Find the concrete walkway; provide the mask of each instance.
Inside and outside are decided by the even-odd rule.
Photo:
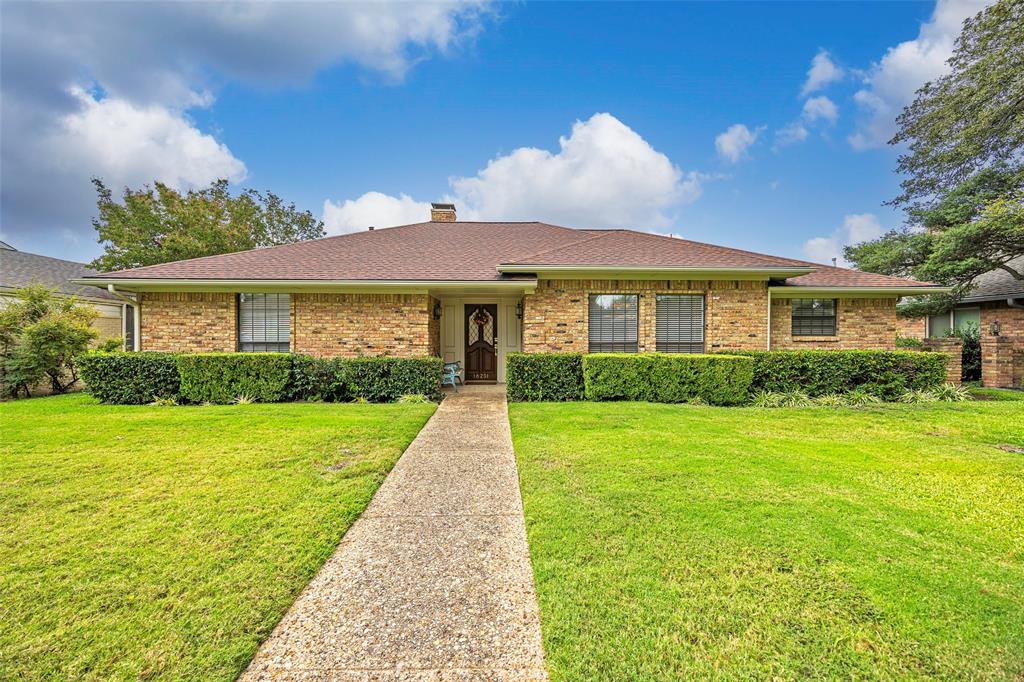
[[[393,469],[362,516],[349,530],[336,550],[274,630],[239,680],[546,680],[536,598],[526,539],[516,464],[511,441],[504,391],[502,386],[471,386],[447,397]]]

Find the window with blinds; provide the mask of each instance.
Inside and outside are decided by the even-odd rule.
[[[671,353],[704,353],[704,297],[700,295],[658,295],[656,301],[656,348],[658,352]]]
[[[290,294],[272,294],[244,293],[238,295],[238,350],[245,352],[290,352]]]
[[[634,353],[638,351],[638,295],[590,295],[589,300],[589,320],[588,331],[590,352],[625,352]]]
[[[792,299],[792,336],[835,336],[837,332],[836,317],[836,299]]]

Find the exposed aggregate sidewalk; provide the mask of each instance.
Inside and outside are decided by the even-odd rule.
[[[265,642],[240,680],[244,682],[259,680],[546,680],[537,604],[503,386],[468,386],[457,394],[449,395],[400,459],[367,508]]]

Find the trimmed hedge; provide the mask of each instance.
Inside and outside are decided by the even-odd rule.
[[[943,353],[906,351],[842,350],[738,351],[729,354],[751,357],[754,362],[752,393],[762,392],[787,393],[799,390],[813,397],[829,394],[840,394],[859,389],[887,401],[897,400],[906,390],[932,390],[945,382],[947,356]]]
[[[558,354],[553,353],[542,354],[509,353],[506,358],[506,392],[509,400],[514,402],[537,401],[574,401],[584,399],[583,363],[583,355],[574,353]]]
[[[633,400],[670,403],[698,400],[714,405],[729,405],[742,403],[748,399],[754,371],[754,361],[750,358],[725,355],[679,354],[589,354],[582,358],[585,393],[587,400]]]
[[[207,402],[222,404],[230,403],[240,396],[246,396],[261,402],[279,402],[287,397],[292,368],[292,357],[286,353],[202,353],[178,355],[177,361],[181,382],[181,395],[185,400],[198,403]]]
[[[93,395],[103,403],[114,404],[148,404],[157,399],[177,399],[180,391],[180,380],[175,354],[148,352],[97,352],[85,353],[76,359],[76,365],[83,381]]]
[[[302,355],[293,357],[292,398],[298,400],[321,400],[338,402],[362,399],[372,402],[393,402],[405,395],[422,395],[436,400],[441,396],[440,383],[444,361],[436,357],[399,358],[393,357],[339,358],[318,358]]]

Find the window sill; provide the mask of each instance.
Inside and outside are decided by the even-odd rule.
[[[793,336],[791,338],[793,343],[808,342],[839,342],[839,336]]]

